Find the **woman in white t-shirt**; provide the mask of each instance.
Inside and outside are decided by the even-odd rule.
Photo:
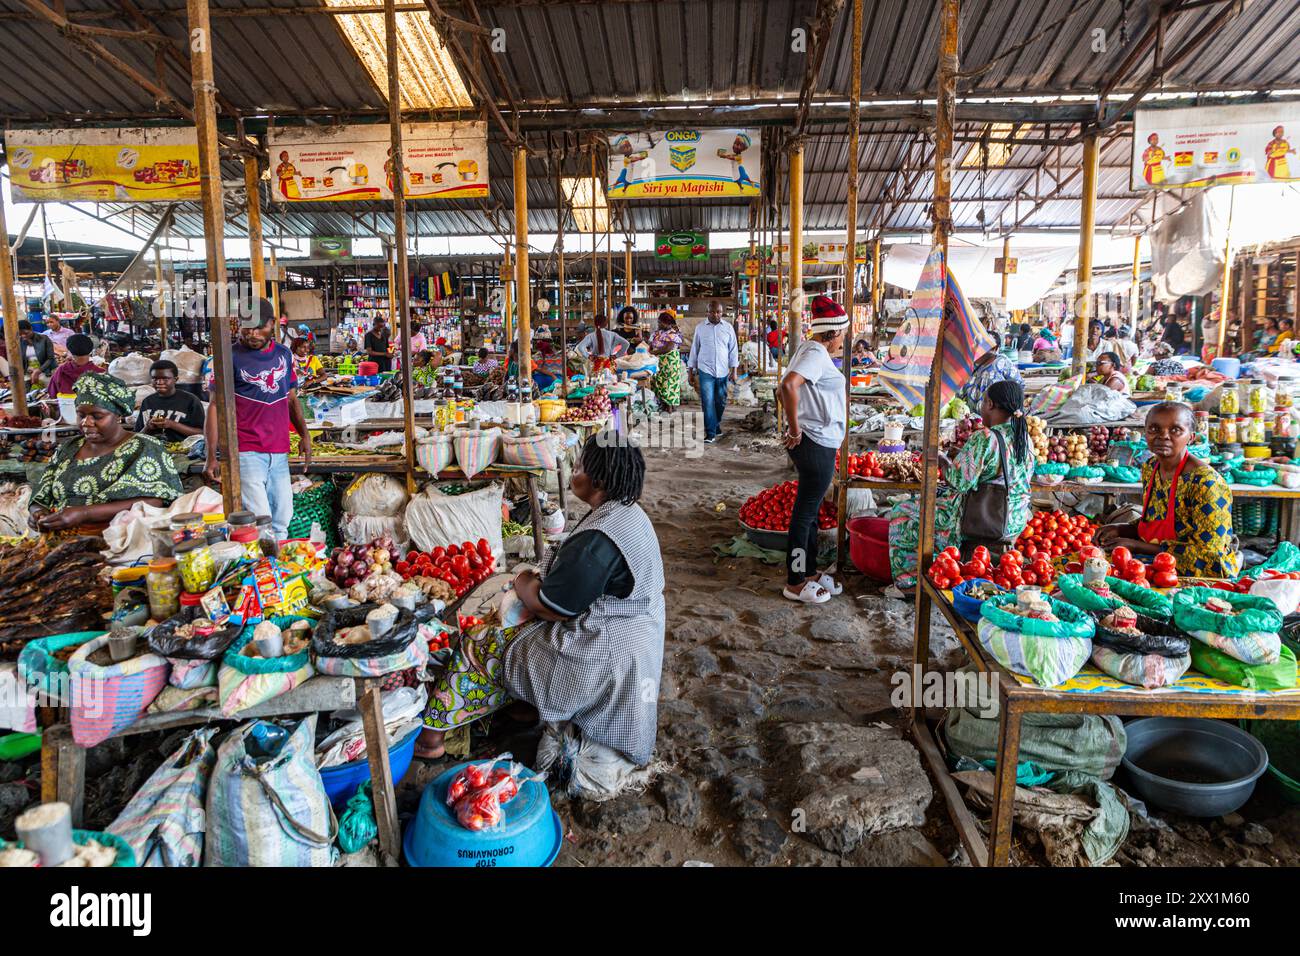
[[[843,590],[830,573],[817,570],[819,508],[834,478],[836,453],[844,439],[846,424],[846,380],[831,358],[841,351],[849,320],[843,308],[827,296],[816,296],[811,303],[810,337],[794,352],[777,392],[785,413],[786,431],[782,437],[798,473],[797,491],[787,538],[787,582],[782,594],[789,600],[819,605]]]

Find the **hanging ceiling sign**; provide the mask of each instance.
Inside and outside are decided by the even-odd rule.
[[[393,199],[390,131],[388,125],[355,125],[332,127],[277,127],[268,133],[273,198],[279,203],[376,201]],[[402,124],[405,195],[407,199],[487,197],[489,193],[486,122],[420,123]]]
[[[1300,181],[1300,103],[1288,102],[1176,109],[1140,109],[1135,112],[1130,184],[1134,190],[1203,188],[1218,185]]]
[[[200,200],[197,135],[194,127],[163,128],[10,130],[5,134],[6,156],[10,171],[12,197],[15,202],[138,201]]]
[[[655,248],[656,258],[663,259],[688,260],[709,258],[708,235],[692,232],[682,231],[656,235]]]
[[[350,237],[311,237],[309,245],[309,257],[315,259],[350,259],[352,255],[352,241]]]
[[[760,196],[760,183],[755,177],[761,175],[761,130],[754,129],[674,128],[662,131],[616,133],[609,136],[608,185],[607,194],[610,199],[639,199]]]

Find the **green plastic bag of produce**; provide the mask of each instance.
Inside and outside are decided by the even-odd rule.
[[[1075,676],[1087,662],[1092,652],[1092,643],[1090,637],[1056,636],[1027,633],[1000,627],[986,617],[979,621],[977,633],[981,646],[1001,665],[1014,673],[1032,678],[1039,686],[1048,687],[1057,685]]]
[[[1102,672],[1125,683],[1150,689],[1173,685],[1191,665],[1190,654],[1172,657],[1154,654],[1125,653],[1105,646],[1094,645],[1092,661]]]
[[[1101,465],[1101,469],[1107,481],[1122,483],[1138,483],[1141,478],[1140,469],[1131,466],[1113,465]]]
[[[1059,462],[1036,463],[1034,471],[1035,475],[1054,475],[1065,476],[1070,469],[1066,463]]]
[[[367,781],[359,786],[356,792],[348,801],[345,809],[339,818],[338,831],[338,845],[346,853],[353,853],[362,849],[379,835],[371,793],[371,782]]]
[[[1251,470],[1245,470],[1234,467],[1231,471],[1232,481],[1237,483],[1253,485],[1263,487],[1274,483],[1277,473],[1276,469],[1262,468],[1255,468]]]
[[[1258,691],[1286,690],[1296,686],[1296,657],[1289,647],[1282,644],[1279,663],[1262,665],[1252,665],[1246,664],[1198,641],[1193,641],[1190,650],[1193,668],[1207,676],[1235,685]]]
[[[1057,585],[1066,601],[1078,608],[1094,611],[1106,611],[1127,605],[1140,614],[1165,622],[1170,619],[1172,612],[1172,601],[1168,596],[1149,588],[1108,576],[1105,580],[1112,593],[1112,597],[1105,597],[1084,586],[1080,574],[1061,574],[1057,580]]]
[[[1300,548],[1288,541],[1282,541],[1275,551],[1264,562],[1240,573],[1239,578],[1257,579],[1267,570],[1275,570],[1282,572],[1300,571]]]
[[[1045,596],[1057,621],[1048,621],[1022,616],[1005,609],[1006,605],[1015,605],[1016,594],[1011,592],[1003,595],[996,595],[985,600],[981,607],[981,615],[983,619],[1002,629],[1034,636],[1053,638],[1075,638],[1090,639],[1094,631],[1094,621],[1088,614],[1076,607],[1058,600]]]
[[[1066,477],[1070,480],[1075,480],[1094,481],[1101,480],[1104,476],[1104,471],[1101,467],[1087,466],[1077,466],[1070,469],[1067,473]]]
[[[1270,598],[1209,588],[1191,587],[1180,589],[1173,598],[1173,618],[1178,627],[1188,633],[1209,632],[1230,637],[1242,637],[1253,632],[1277,633],[1282,627],[1282,615]],[[1217,613],[1204,607],[1205,602],[1213,597],[1222,600],[1233,606],[1233,613]]]

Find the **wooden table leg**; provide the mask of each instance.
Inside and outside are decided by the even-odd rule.
[[[84,807],[85,750],[73,741],[69,724],[58,724],[43,730],[41,763],[42,781],[42,802],[62,801],[70,806],[73,827],[81,827]]]
[[[924,579],[918,570],[915,592],[916,616],[914,624],[914,642],[913,671],[909,678],[912,687],[916,688],[922,686],[922,678],[928,663],[931,622],[931,599],[926,589]],[[924,709],[919,695],[913,692],[911,704],[911,718],[916,723],[924,722]]]
[[[567,524],[567,489],[566,462],[565,453],[563,452],[557,457],[557,491],[560,507],[562,512],[566,517]]]
[[[398,824],[394,790],[378,680],[373,682],[358,704],[362,718],[368,761],[371,773],[372,791],[381,848],[396,860],[400,854],[400,835]]]
[[[533,536],[535,548],[534,561],[540,563],[542,559],[544,548],[544,540],[541,521],[541,505],[536,478],[531,472],[526,475],[526,485],[529,495],[533,529]]]
[[[999,683],[999,742],[996,766],[994,770],[996,774],[991,825],[990,858],[994,867],[1008,866],[1012,837],[1014,803],[1020,734],[1021,714],[1012,707]]]

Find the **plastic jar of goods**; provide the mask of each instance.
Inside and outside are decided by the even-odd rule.
[[[229,527],[224,514],[206,514],[204,517],[205,528],[208,533],[215,531],[220,533],[223,539],[228,540],[229,532]]]
[[[258,515],[256,521],[256,525],[258,532],[258,539],[263,554],[269,557],[274,557],[278,556],[279,545],[272,527],[272,518],[268,515]]]
[[[1280,383],[1275,394],[1275,407],[1278,409],[1289,409],[1293,407],[1294,403],[1294,399],[1292,390],[1294,386],[1286,383]]]
[[[1246,426],[1241,438],[1244,443],[1251,444],[1264,444],[1267,440],[1264,414],[1252,414],[1246,420]]]
[[[1270,391],[1264,382],[1257,380],[1250,380],[1248,399],[1249,412],[1253,414],[1262,414],[1268,411],[1272,406]]]
[[[202,538],[206,532],[203,516],[197,513],[186,513],[172,516],[170,525],[174,542],[179,543],[198,537]]]
[[[176,549],[176,558],[179,568],[181,581],[185,591],[192,593],[201,593],[210,589],[215,580],[215,564],[209,547],[203,539],[193,539],[182,543]]]
[[[1219,425],[1218,442],[1221,444],[1234,444],[1238,442],[1238,431],[1236,418],[1228,416],[1220,418]]]
[[[1221,415],[1238,415],[1241,410],[1241,400],[1239,386],[1235,383],[1228,383],[1222,387],[1219,399],[1219,410]]]
[[[181,589],[177,560],[172,557],[156,558],[149,563],[146,579],[146,588],[151,617],[158,622],[175,615],[179,610],[179,600]]]
[[[203,595],[200,593],[195,593],[181,592],[179,599],[179,603],[181,610],[188,608],[200,608]]]
[[[250,511],[236,511],[227,516],[227,524],[233,529],[246,526],[254,526],[256,522],[256,515]]]
[[[254,561],[260,560],[264,556],[259,543],[258,528],[254,525],[247,525],[232,529],[230,542],[242,545],[247,556]]]

